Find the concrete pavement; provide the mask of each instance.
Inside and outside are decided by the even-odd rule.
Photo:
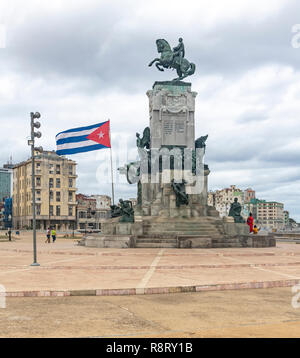
[[[300,308],[293,308],[291,302],[293,294],[290,288],[274,288],[270,289],[222,291],[157,295],[152,295],[81,297],[41,297],[7,298],[7,309],[0,309],[0,337],[113,337],[117,339],[124,337],[194,338],[199,337],[280,337],[295,338],[300,336]]]
[[[57,242],[49,244],[45,244],[45,234],[39,233],[37,242],[39,267],[32,267],[32,232],[22,233],[15,242],[0,242],[0,284],[5,287],[7,296],[62,296],[85,295],[127,295],[202,291],[236,289],[279,287],[293,286],[300,281],[300,245],[288,243],[279,243],[275,248],[264,248],[188,249],[114,249],[88,248],[75,245],[77,241],[70,238],[63,238],[58,235]]]

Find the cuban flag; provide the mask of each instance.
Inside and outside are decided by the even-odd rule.
[[[56,153],[59,155],[68,155],[97,150],[111,147],[110,141],[109,124],[109,119],[108,121],[88,126],[71,129],[61,132],[56,135],[56,142],[57,148]]]

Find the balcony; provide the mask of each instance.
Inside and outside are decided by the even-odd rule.
[[[76,187],[69,187],[68,190],[71,191],[75,191],[76,193],[77,189]]]
[[[68,176],[71,178],[76,178],[79,176],[77,175],[72,173],[68,173]]]

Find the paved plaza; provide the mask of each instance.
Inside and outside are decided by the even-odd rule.
[[[196,293],[178,293],[157,295],[73,297],[29,297],[7,298],[7,309],[0,309],[0,337],[111,337],[115,338],[150,337],[166,338],[239,337],[300,337],[300,308],[294,309],[291,304],[292,293],[290,288],[286,288],[216,291]]]
[[[256,288],[291,287],[300,282],[300,245],[289,243],[279,243],[273,248],[260,248],[193,249],[110,249],[81,247],[77,245],[77,239],[58,237],[57,242],[49,244],[45,243],[45,233],[38,233],[37,242],[39,268],[30,266],[33,260],[32,247],[32,232],[25,232],[12,242],[0,242],[0,284],[4,286],[7,296],[82,296],[96,295],[100,296],[190,292]]]

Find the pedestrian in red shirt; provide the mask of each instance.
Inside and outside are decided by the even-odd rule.
[[[247,223],[249,226],[249,231],[250,233],[253,232],[253,228],[254,220],[252,216],[252,213],[250,213],[248,219],[247,218]]]

